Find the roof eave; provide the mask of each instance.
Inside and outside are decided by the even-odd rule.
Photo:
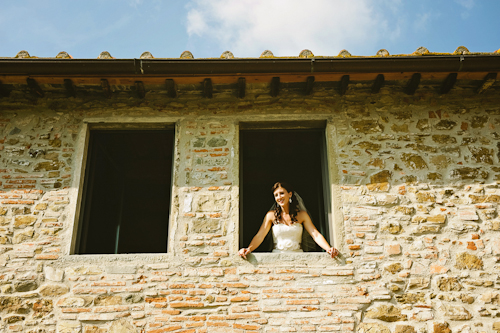
[[[500,72],[500,56],[494,55],[449,55],[447,56],[412,56],[390,57],[306,58],[307,59],[287,58],[249,59],[77,59],[0,59],[0,75],[28,75],[37,76],[54,75],[116,76],[201,75],[242,75],[246,74],[287,73],[379,73],[416,72]]]

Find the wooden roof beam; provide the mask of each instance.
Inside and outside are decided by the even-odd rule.
[[[245,97],[246,89],[246,81],[245,77],[240,77],[238,80],[238,96],[239,98],[243,98]]]
[[[213,96],[213,87],[212,82],[210,78],[206,78],[203,82],[203,96],[206,98],[212,98]]]
[[[4,84],[0,81],[0,98],[3,97],[8,97],[10,94],[10,90],[8,90]]]
[[[145,97],[145,90],[144,85],[142,81],[135,81],[135,86],[138,97],[142,99]]]
[[[305,92],[306,95],[310,95],[312,92],[314,86],[315,78],[314,76],[309,76],[308,78],[307,76]]]
[[[341,78],[339,86],[339,91],[341,96],[345,95],[345,94],[347,91],[350,79],[350,76],[348,75],[343,75]]]
[[[480,87],[478,88],[477,93],[480,94],[482,93],[489,88],[495,83],[497,77],[497,73],[490,73],[486,75]]]
[[[110,98],[112,93],[111,88],[107,79],[101,79],[101,86],[106,97],[106,98]]]
[[[450,73],[444,81],[441,87],[440,92],[441,94],[445,94],[449,92],[454,86],[456,82],[457,78],[457,73]]]
[[[66,93],[68,97],[76,97],[76,90],[72,80],[70,79],[64,79],[64,84],[66,91]]]
[[[383,87],[385,83],[385,78],[383,74],[378,74],[374,81],[374,82],[371,89],[371,93],[375,94],[380,92],[381,87]]]
[[[271,86],[270,93],[272,97],[276,97],[279,95],[280,85],[280,77],[273,77],[271,81]]]
[[[421,74],[419,73],[414,73],[412,76],[412,77],[405,88],[405,93],[409,95],[413,95],[416,91],[420,83],[421,78]]]
[[[43,91],[38,84],[35,79],[31,78],[27,78],[26,81],[32,95],[36,97],[44,97],[44,93]]]
[[[177,87],[174,80],[172,79],[166,79],[165,82],[167,90],[167,94],[170,98],[174,98],[177,97]]]

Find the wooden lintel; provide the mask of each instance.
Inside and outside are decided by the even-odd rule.
[[[165,82],[167,90],[167,95],[171,98],[175,98],[177,95],[177,88],[174,80],[172,79],[166,79]]]
[[[38,97],[42,97],[44,96],[44,92],[43,91],[38,84],[33,78],[27,78],[26,81],[32,95]]]
[[[306,86],[305,93],[306,95],[310,95],[312,92],[314,86],[315,78],[314,76],[308,76],[306,82]]]
[[[445,94],[449,92],[454,86],[456,82],[458,73],[450,73],[443,82],[440,91],[441,94]]]
[[[495,83],[497,77],[497,73],[488,73],[485,77],[480,87],[478,88],[477,93],[480,94],[482,93],[489,88]]]
[[[76,95],[76,90],[72,80],[70,79],[64,79],[64,84],[66,91],[66,93],[68,97],[75,97]]]
[[[101,86],[106,97],[109,98],[111,97],[111,88],[107,79],[101,79]]]
[[[238,80],[238,96],[239,98],[243,98],[245,97],[246,89],[246,80],[244,77],[240,77]]]
[[[279,95],[280,85],[280,77],[273,77],[271,81],[270,94],[272,97],[276,97]]]
[[[203,94],[205,98],[212,98],[213,94],[213,90],[212,81],[210,78],[206,78],[203,82]]]
[[[405,93],[409,95],[413,95],[416,91],[419,85],[421,78],[421,74],[419,73],[414,73],[411,78],[406,87],[405,88]]]
[[[380,89],[384,86],[385,82],[385,78],[383,74],[378,74],[374,81],[370,92],[374,94],[379,93]]]
[[[135,81],[135,86],[138,97],[142,99],[145,97],[145,90],[144,85],[142,81]]]
[[[339,86],[339,91],[341,96],[345,95],[346,91],[347,91],[350,79],[350,76],[348,75],[343,75],[341,78]]]

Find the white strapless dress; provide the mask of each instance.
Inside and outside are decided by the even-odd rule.
[[[294,223],[289,226],[285,224],[282,223],[273,225],[272,230],[274,245],[273,253],[299,252],[303,252],[300,245],[301,244],[303,228],[302,224],[298,223]]]

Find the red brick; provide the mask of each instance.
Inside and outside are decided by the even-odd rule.
[[[236,296],[238,297],[234,297],[229,300],[232,302],[243,302],[250,301],[250,296]]]
[[[173,308],[199,308],[204,307],[204,304],[201,302],[172,302],[168,305]]]
[[[59,255],[53,254],[39,254],[35,256],[35,259],[40,260],[55,260],[59,258]]]

